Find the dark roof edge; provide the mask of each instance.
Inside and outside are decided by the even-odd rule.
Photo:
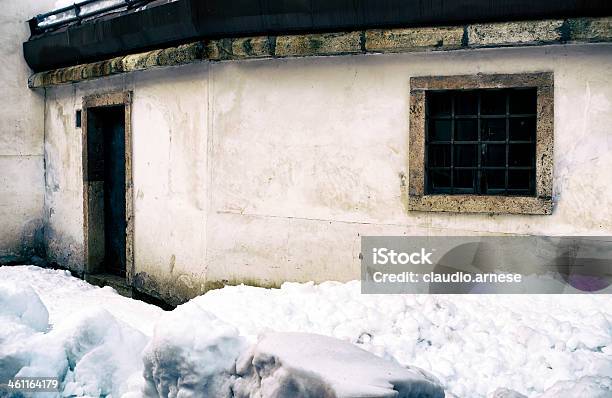
[[[97,61],[121,55],[178,45],[200,40],[265,35],[269,36],[415,27],[420,26],[439,26],[538,19],[612,16],[612,0],[449,0],[425,1],[387,0],[302,0],[298,1],[276,0],[255,1],[249,0],[179,0],[137,11],[102,17],[60,30],[33,37],[23,44],[25,60],[35,72]]]
[[[160,67],[181,65],[204,61],[225,61],[249,59],[389,53],[403,53],[425,51],[446,51],[466,49],[531,46],[573,43],[612,43],[612,17],[598,18],[584,18],[477,24],[457,26],[396,29],[382,29],[314,34],[245,37],[199,41],[173,47],[111,58],[106,60],[32,74],[28,82],[30,89],[72,83],[125,73]]]

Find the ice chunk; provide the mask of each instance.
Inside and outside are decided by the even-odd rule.
[[[399,398],[441,398],[445,396],[442,387],[434,380],[424,377],[421,372],[404,368],[393,362],[382,359],[348,342],[321,335],[302,333],[270,333],[263,336],[255,346],[239,358],[237,368],[239,376],[234,385],[234,394],[240,398],[281,398],[285,397],[320,398],[394,397]]]
[[[218,398],[231,397],[231,386],[234,380],[236,358],[246,347],[246,343],[235,328],[220,320],[192,303],[187,303],[164,315],[156,325],[152,339],[147,347],[143,358],[144,364],[145,389],[144,395],[148,397],[181,398],[192,397],[213,397]]]
[[[141,359],[142,351],[146,343],[146,336],[137,330],[118,320],[106,310],[100,309],[89,310],[85,308],[46,333],[34,333],[4,345],[5,352],[0,349],[0,363],[10,363],[10,368],[0,372],[9,377],[59,377],[63,393],[67,396],[119,396],[124,391],[123,384],[132,373],[142,373],[143,366]]]
[[[117,319],[107,311],[102,308],[82,313],[82,315],[66,321],[56,330],[49,333],[48,340],[54,342],[62,342],[63,354],[70,365],[65,371],[66,375],[64,379],[64,394],[76,396],[119,396],[124,390],[124,382],[134,373],[142,374],[143,365],[141,358],[142,352],[147,342],[146,336],[142,333]],[[45,373],[39,371],[37,375]]]
[[[12,284],[4,283],[0,285],[0,317],[7,317],[13,320],[26,325],[35,331],[43,331],[48,328],[49,314],[45,306],[37,294],[29,285],[21,284]]]

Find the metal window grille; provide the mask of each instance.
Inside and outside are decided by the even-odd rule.
[[[535,196],[535,162],[537,110],[537,88],[514,88],[509,89],[452,90],[436,91],[427,91],[426,98],[425,183],[427,194],[458,194]]]

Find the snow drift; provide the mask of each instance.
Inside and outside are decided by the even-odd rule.
[[[150,397],[281,398],[289,397],[294,398],[444,398],[444,390],[434,378],[427,378],[420,372],[404,368],[392,362],[380,358],[347,342],[325,336],[302,333],[271,333],[263,335],[258,343],[249,348],[247,340],[240,336],[237,329],[190,302],[161,317],[152,338],[144,352],[144,395]]]
[[[227,397],[260,398],[285,396],[292,390],[296,398],[312,396],[401,396],[399,391],[437,396],[443,387],[448,397],[543,398],[557,397],[612,398],[612,309],[610,296],[515,296],[360,295],[359,283],[285,284],[278,290],[239,286],[209,292],[169,312],[141,302],[122,297],[111,289],[94,287],[64,272],[31,267],[0,267],[0,382],[14,376],[58,376],[62,382],[62,396],[130,398],[153,397]]]
[[[76,309],[71,315],[54,324],[49,323],[49,312],[39,295],[27,282],[27,277],[22,280],[12,281],[8,278],[0,279],[0,383],[14,377],[58,377],[62,382],[62,391],[65,396],[111,396],[120,397],[126,390],[126,381],[133,374],[141,375],[143,366],[141,352],[148,340],[144,334],[121,321],[104,308],[83,308],[74,300],[72,307]],[[44,273],[52,279],[58,276],[73,279],[66,274],[30,268],[36,272]],[[64,289],[61,285],[44,288],[48,293],[53,294]],[[104,290],[88,286],[88,291]],[[82,282],[76,285],[83,288]]]
[[[142,365],[140,354],[146,342],[145,335],[117,320],[107,310],[99,309],[80,313],[50,329],[48,322],[48,312],[38,295],[28,286],[12,286],[0,283],[0,377],[2,381],[18,376],[22,377],[33,376],[58,377],[62,382],[63,395],[82,396],[119,396],[124,392],[123,385],[129,375],[135,372],[141,373]]]
[[[375,356],[349,343],[325,336],[279,333],[267,335],[256,345],[249,350],[249,340],[241,335],[237,329],[192,302],[184,304],[173,311],[160,314],[150,337],[136,328],[118,319],[106,308],[83,308],[76,299],[71,305],[79,309],[52,324],[49,323],[49,312],[37,292],[30,286],[21,282],[10,284],[5,280],[0,283],[0,380],[4,381],[17,376],[59,377],[62,396],[87,397],[153,397],[167,398],[207,397],[282,398],[421,397],[444,397],[443,388],[435,381],[427,379],[421,374]],[[89,293],[109,290],[90,287],[84,290]],[[58,275],[51,271],[43,271],[51,278]],[[55,285],[55,291],[62,290],[62,285]]]

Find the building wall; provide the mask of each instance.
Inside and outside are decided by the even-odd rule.
[[[612,133],[612,74],[612,45],[601,44],[385,55],[376,55],[207,63],[134,73],[116,77],[48,89],[46,105],[47,163],[46,238],[50,255],[75,268],[82,266],[82,212],[81,131],[74,127],[74,113],[85,95],[116,90],[133,90],[133,164],[135,219],[135,282],[138,287],[176,302],[223,283],[243,282],[261,285],[276,285],[288,280],[304,281],[345,280],[359,278],[360,235],[521,234],[572,234],[607,235],[612,233]],[[548,216],[431,213],[406,212],[403,186],[407,173],[409,80],[410,76],[488,73],[514,73],[553,70],[555,79],[554,212]]]
[[[18,1],[0,0],[0,57],[2,64],[0,71],[0,91],[3,103],[0,107],[0,263],[22,261],[28,261],[33,254],[42,254],[42,227],[44,192],[44,158],[43,154],[44,138],[44,93],[30,91],[27,86],[27,81],[30,71],[24,60],[21,45],[29,36],[29,29],[26,20],[37,14],[52,7],[54,0],[22,0]]]

